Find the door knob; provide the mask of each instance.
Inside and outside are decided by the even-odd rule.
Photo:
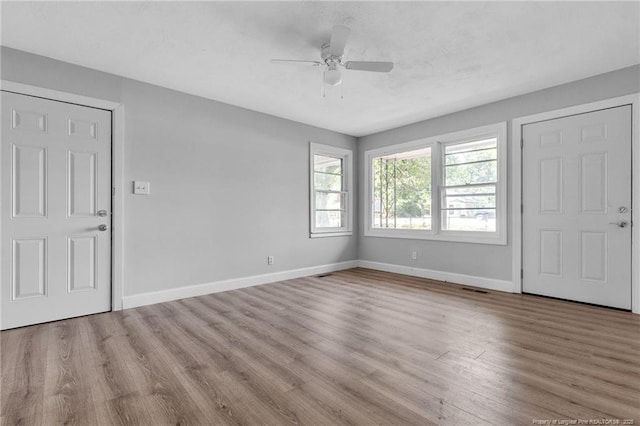
[[[621,221],[614,222],[610,222],[610,224],[612,224],[617,225],[617,226],[622,228],[627,227],[628,223],[628,222],[624,220],[619,220]]]
[[[108,229],[108,225],[104,224],[102,224],[98,226],[99,231],[107,231]]]
[[[107,212],[106,210],[99,210],[97,213],[98,216],[101,217],[106,217],[108,213]]]

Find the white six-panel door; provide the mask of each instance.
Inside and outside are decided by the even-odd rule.
[[[529,124],[523,126],[523,292],[626,309],[631,309],[631,105],[602,110]]]
[[[111,200],[111,113],[107,111],[0,91],[2,99],[2,127],[0,152],[1,170],[1,222],[0,226],[1,284],[1,324],[4,329],[111,310],[110,262],[111,240],[110,234]]]

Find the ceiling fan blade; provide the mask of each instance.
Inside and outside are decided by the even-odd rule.
[[[351,30],[347,27],[342,25],[335,25],[333,29],[330,41],[330,46],[329,51],[332,56],[340,57],[344,54],[345,46],[348,39]]]
[[[355,70],[375,72],[390,72],[393,68],[394,65],[393,62],[387,62],[365,61],[347,61],[344,66],[350,70]]]
[[[279,59],[272,59],[270,60],[272,63],[281,62],[285,62],[304,63],[309,63],[313,65],[311,66],[316,66],[323,65],[323,63],[318,61],[304,60],[299,60]]]

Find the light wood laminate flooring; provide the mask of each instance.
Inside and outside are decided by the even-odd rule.
[[[88,316],[1,332],[1,424],[129,424],[133,425],[194,424],[294,424],[530,425],[543,420],[631,420],[640,425],[640,315],[533,296],[465,290],[462,286],[364,269],[353,269],[319,277],[309,277],[116,312]]]

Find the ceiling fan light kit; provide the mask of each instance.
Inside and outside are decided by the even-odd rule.
[[[340,72],[337,68],[336,64],[330,64],[324,74],[324,82],[332,86],[336,86],[342,83],[342,76]]]
[[[342,84],[342,75],[339,67],[343,67],[348,70],[366,71],[373,72],[390,72],[393,68],[393,62],[369,61],[352,61],[342,62],[344,54],[345,47],[350,33],[350,29],[342,25],[337,25],[333,27],[331,38],[329,43],[323,45],[320,50],[320,56],[322,61],[294,60],[282,59],[272,59],[272,62],[298,62],[309,63],[313,66],[326,65],[323,77],[323,85],[327,84],[332,86],[336,86]]]

